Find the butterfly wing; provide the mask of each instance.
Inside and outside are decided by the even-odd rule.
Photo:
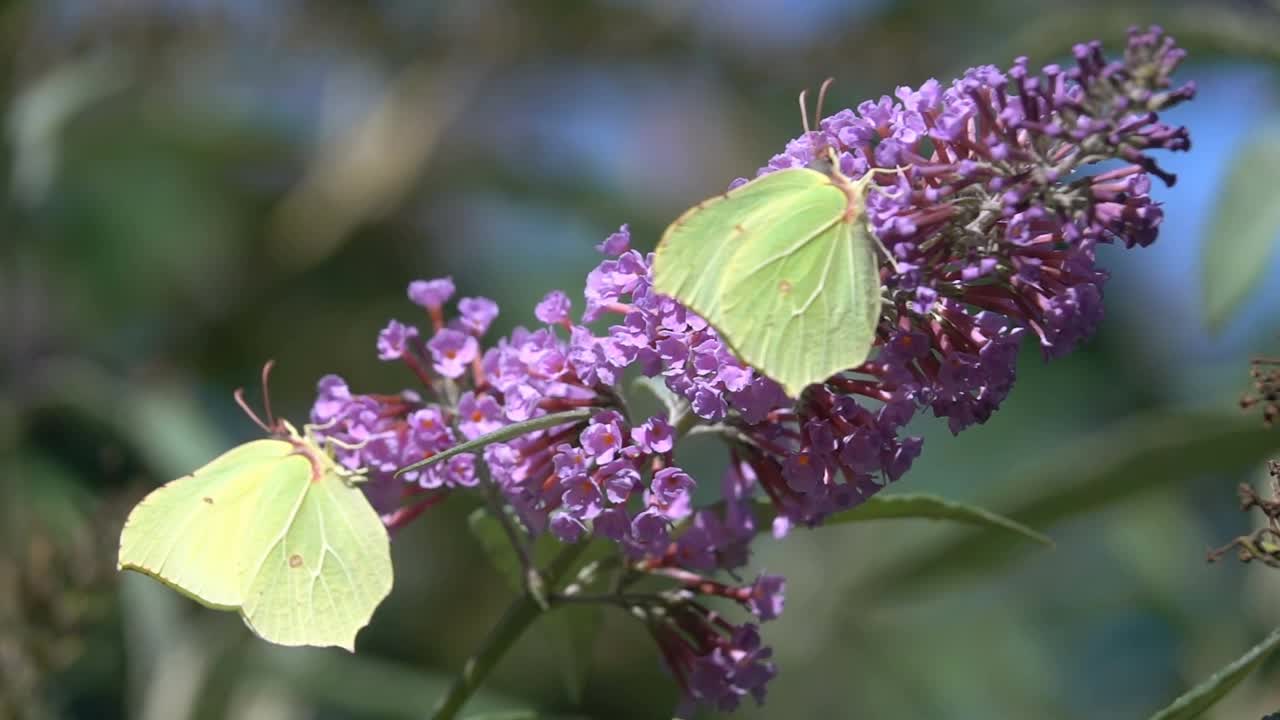
[[[835,212],[828,198],[815,196],[812,192],[830,184],[825,175],[809,169],[787,169],[764,175],[718,196],[703,201],[683,214],[667,228],[655,252],[654,283],[656,291],[676,299],[719,329],[722,292],[731,259],[747,244],[775,234],[779,229],[795,225],[800,218],[808,218],[816,211],[820,221]]]
[[[147,574],[205,605],[218,609],[236,609],[243,599],[238,552],[254,504],[275,463],[293,450],[289,443],[281,440],[264,439],[246,443],[230,450],[189,475],[170,482],[151,492],[131,511],[122,530],[117,567]]]
[[[848,213],[848,196],[827,175],[808,169],[787,169],[768,174],[690,209],[667,229],[653,261],[655,289],[680,301],[706,319],[742,361],[780,383],[789,395],[796,396],[808,385],[863,362],[870,350],[880,313],[880,284],[874,246],[861,213]]]
[[[881,312],[881,291],[875,247],[863,217],[844,218],[844,194],[833,186],[832,191],[840,195],[840,209],[837,221],[825,225],[797,222],[779,228],[736,254],[730,262],[721,305],[722,325],[742,359],[782,385],[787,394],[796,398],[805,387],[863,363],[871,350]]]
[[[299,453],[278,464],[258,504],[243,546],[245,597],[241,613],[248,627],[266,640],[282,645],[337,646],[353,651],[356,633],[368,623],[374,610],[392,589],[392,573],[388,534],[379,517],[360,490],[345,483],[330,460],[317,451],[313,454],[320,466],[316,477],[310,461]]]

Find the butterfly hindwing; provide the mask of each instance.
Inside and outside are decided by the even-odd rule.
[[[352,650],[356,633],[367,624],[375,608],[391,590],[392,575],[387,534],[381,520],[359,491],[350,487],[337,472],[337,468],[325,456],[316,475],[305,479],[301,493],[294,492],[292,476],[280,484],[279,501],[266,504],[251,538],[246,600],[241,612],[247,624],[263,638],[282,645],[334,645]],[[276,506],[280,511],[265,510]]]

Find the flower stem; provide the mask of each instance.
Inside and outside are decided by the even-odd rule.
[[[467,660],[462,671],[453,682],[448,691],[434,709],[431,717],[435,720],[452,720],[499,660],[540,614],[541,610],[529,594],[525,592],[513,601],[502,618],[489,634],[480,650]]]
[[[466,702],[505,654],[542,613],[543,609],[532,595],[526,591],[513,600],[500,620],[489,633],[479,650],[466,661],[461,672],[432,711],[431,720],[453,720]],[[565,547],[550,563],[546,571],[546,577],[549,589],[556,587],[561,577],[570,569],[589,543],[581,542]]]

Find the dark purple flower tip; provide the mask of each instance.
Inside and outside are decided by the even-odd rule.
[[[428,446],[434,450],[441,450],[453,443],[452,433],[441,409],[433,404],[410,413],[405,417],[407,428],[416,442]]]
[[[409,352],[409,343],[420,334],[416,327],[406,325],[392,319],[388,324],[379,334],[377,341],[377,351],[379,359],[386,361],[399,359]]]
[[[494,319],[499,315],[499,308],[497,303],[490,299],[481,297],[466,297],[459,300],[458,307],[460,315],[459,322],[464,329],[474,335],[481,336],[486,333]]]
[[[649,419],[642,425],[631,430],[631,438],[640,448],[644,452],[650,454],[665,454],[671,452],[674,447],[674,431],[668,422],[663,418],[655,416]]]
[[[508,420],[515,422],[522,422],[533,417],[539,404],[543,397],[543,393],[528,383],[519,383],[504,391],[504,411]]]
[[[745,602],[749,610],[761,621],[767,621],[778,618],[783,613],[785,588],[786,581],[783,576],[762,574],[757,579],[749,588],[749,593]]]
[[[439,310],[454,294],[455,288],[451,277],[448,276],[430,280],[415,280],[409,284],[407,293],[409,298],[413,303],[430,310]]]
[[[666,543],[669,536],[670,520],[657,508],[649,507],[636,515],[632,520],[630,529],[633,540],[642,548],[655,548]]]
[[[813,491],[823,483],[826,471],[823,462],[808,450],[789,454],[782,471],[788,486],[794,491],[800,493],[808,493]]]
[[[616,542],[622,542],[629,536],[631,522],[625,510],[618,507],[604,509],[593,521],[592,526],[594,532]]]
[[[728,404],[721,389],[709,383],[695,383],[696,387],[692,393],[691,408],[695,415],[708,420],[720,420],[727,414]]]
[[[469,364],[478,357],[478,342],[474,337],[460,331],[444,327],[428,343],[428,348],[433,356],[435,370],[445,377],[453,379],[461,377],[466,371]]]
[[[694,515],[694,521],[691,527],[681,534],[676,541],[678,560],[682,567],[710,571],[715,570],[719,563],[717,554],[718,546],[716,530],[708,520],[709,516],[708,511],[700,511]]]
[[[677,504],[687,499],[695,485],[692,478],[680,468],[673,466],[662,469],[655,473],[651,481],[650,490],[653,496],[661,505],[666,506]]]
[[[587,304],[583,317],[583,322],[590,322],[598,318],[606,308],[620,301],[622,296],[638,290],[641,282],[647,279],[650,267],[644,257],[634,250],[629,250],[620,255],[616,260],[606,260],[588,275],[584,294]]]
[[[312,408],[310,419],[313,424],[324,425],[333,421],[343,414],[351,403],[352,397],[350,390],[345,380],[336,374],[330,374],[322,377],[317,384],[317,396]]]
[[[585,475],[591,466],[591,459],[583,448],[563,443],[556,446],[552,459],[555,475],[560,478],[566,479],[576,476]]]
[[[557,539],[566,543],[577,543],[588,529],[581,520],[566,512],[560,512],[553,515],[550,520],[550,529]]]
[[[586,474],[569,477],[562,482],[563,491],[561,496],[563,509],[582,521],[589,521],[599,515],[605,507],[605,499],[596,483]]]
[[[452,487],[475,487],[478,483],[478,476],[476,472],[476,456],[469,453],[462,453],[451,458],[445,462],[446,485]]]
[[[627,502],[631,495],[641,484],[640,474],[624,460],[620,461],[615,461],[600,469],[599,473],[603,478],[603,484],[606,496],[610,503],[621,504]]]
[[[571,308],[571,301],[565,293],[557,289],[548,293],[535,307],[535,316],[539,321],[549,324],[562,324],[568,322]]]
[[[628,224],[623,224],[618,231],[610,235],[600,244],[596,246],[597,250],[605,255],[614,257],[619,256],[628,251],[630,247],[630,233]]]
[[[697,658],[688,676],[689,692],[695,699],[724,711],[736,709],[743,696],[751,695],[758,703],[763,703],[766,685],[776,674],[776,667],[768,660],[773,652],[761,644],[756,625],[745,624],[734,629],[730,637],[722,640],[708,653]]]

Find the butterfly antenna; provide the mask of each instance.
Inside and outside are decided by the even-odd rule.
[[[834,77],[828,77],[821,84],[815,108],[813,124],[815,128],[820,127],[821,116],[827,91],[834,81]]]
[[[274,416],[272,408],[269,390],[269,376],[274,364],[274,360],[272,359],[266,362],[263,367],[261,377],[261,382],[263,394],[264,408],[268,423],[272,429],[277,427],[277,422]]]
[[[807,88],[800,92],[798,99],[800,108],[803,128],[806,135],[811,131],[808,117],[807,100]]]
[[[268,426],[249,406],[244,397],[244,388],[237,388],[233,394],[235,401],[250,419],[267,433],[274,433],[273,428]]]

